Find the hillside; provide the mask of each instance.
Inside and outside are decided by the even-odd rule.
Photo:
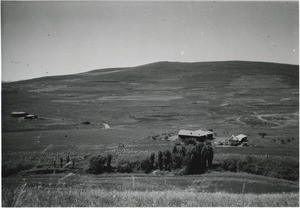
[[[137,204],[133,203],[127,206],[153,205],[153,201],[160,201],[156,206],[173,206],[190,202],[195,206],[206,204],[210,206],[217,196],[220,203],[224,205],[224,198],[229,199],[228,206],[297,206],[298,202],[299,174],[299,125],[299,70],[299,66],[270,63],[232,61],[226,62],[183,63],[159,62],[136,67],[95,70],[79,74],[48,77],[2,84],[2,174],[4,185],[2,193],[2,204],[31,206],[33,201],[26,201],[27,195],[33,193],[42,200],[34,200],[37,206],[57,205],[92,206],[120,206],[110,200],[110,194],[99,200],[98,193],[108,190],[119,198],[137,196]],[[156,176],[134,172],[127,174],[90,175],[87,171],[93,156],[112,154],[112,167],[119,167],[123,161],[138,165],[153,152],[157,157],[158,151],[171,150],[178,141],[169,141],[154,139],[168,135],[176,135],[180,129],[213,129],[215,142],[242,133],[248,135],[248,143],[253,147],[214,147],[213,167],[216,173],[209,169],[205,175],[185,176],[177,175],[176,169],[168,176]],[[9,116],[12,111],[23,111],[39,116],[33,120]],[[192,191],[194,199],[183,197],[176,204],[168,194],[173,194],[174,189],[179,196],[189,196]],[[85,193],[93,198],[88,198],[87,202],[77,201],[65,203],[65,199],[71,200],[78,199]],[[55,173],[60,159],[67,169],[64,173]],[[203,193],[213,192],[207,201],[197,201]],[[65,160],[70,157],[73,162],[73,168],[69,167]],[[246,187],[245,194],[231,194],[240,192]],[[165,195],[170,201],[161,201]],[[50,200],[52,195],[57,195],[54,201]],[[94,192],[97,200],[93,200]],[[233,174],[227,171],[238,172]]]
[[[2,106],[3,132],[7,132],[23,130],[37,130],[83,128],[77,122],[87,120],[94,124],[108,123],[112,128],[123,129],[163,128],[171,130],[206,128],[221,129],[249,133],[262,130],[267,131],[271,129],[276,132],[287,132],[298,135],[298,86],[299,81],[298,72],[298,66],[269,63],[231,61],[231,62],[177,63],[167,62],[160,62],[136,67],[96,70],[79,74],[60,76],[46,77],[30,80],[2,84],[2,95],[3,101]],[[12,111],[24,111],[39,115],[43,119],[38,122],[17,122],[9,116]]]

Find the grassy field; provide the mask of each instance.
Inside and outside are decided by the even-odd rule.
[[[242,173],[228,173],[213,172],[208,174],[189,176],[159,176],[144,174],[111,174],[95,175],[61,174],[39,175],[31,175],[5,178],[3,181],[2,200],[4,206],[109,206],[244,206],[298,206],[298,197],[297,192],[299,187],[297,182],[294,182]]]
[[[299,197],[298,193],[270,194],[231,194],[222,192],[212,193],[196,193],[192,191],[184,190],[186,191],[133,191],[110,191],[99,189],[81,189],[63,188],[59,189],[41,188],[35,187],[21,190],[17,198],[10,202],[16,207],[32,207],[56,207],[60,206],[71,207],[149,207],[200,207],[230,207],[228,206],[238,207],[299,207]],[[8,206],[11,204],[4,204],[4,206]],[[50,196],[53,200],[48,200]]]

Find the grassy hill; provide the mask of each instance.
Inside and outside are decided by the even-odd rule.
[[[299,182],[295,179],[299,165],[299,66],[271,63],[230,61],[224,62],[182,63],[162,62],[127,68],[100,69],[79,74],[48,77],[2,84],[2,177],[14,175],[3,179],[2,203],[8,206],[123,206],[126,201],[130,202],[127,206],[247,206],[298,206],[298,194]],[[188,176],[156,177],[149,175],[136,176],[136,187],[132,189],[132,175],[121,174],[117,175],[92,176],[85,173],[92,156],[102,154],[113,154],[112,164],[116,165],[118,161],[124,159],[133,160],[148,157],[151,153],[172,148],[175,141],[153,140],[151,136],[166,134],[176,135],[180,129],[213,129],[217,139],[222,139],[242,133],[248,135],[249,143],[258,147],[218,147],[214,149],[214,163],[227,171],[237,171],[233,174],[221,172],[205,174],[201,176]],[[70,175],[66,173],[46,175],[30,174],[26,176],[22,170],[38,167],[46,170],[53,167],[53,162],[68,156],[76,161],[75,174],[63,184],[59,182]],[[38,119],[32,120],[10,117],[12,111],[22,111],[38,115]],[[248,173],[256,173],[267,177],[242,173],[237,166],[251,158]],[[28,201],[28,196],[33,195],[41,200]],[[293,181],[282,180],[287,175],[293,176]],[[86,198],[86,192],[89,196],[86,201],[78,201],[79,196]],[[246,186],[245,194],[235,194],[240,192]],[[99,194],[109,193],[99,200]],[[125,144],[125,148],[118,148],[119,143]],[[111,200],[112,196],[117,196],[120,200]],[[50,196],[56,195],[56,199],[48,200]],[[91,124],[82,124],[85,120]],[[264,138],[258,133],[265,133]]]
[[[182,128],[188,129],[211,128],[220,135],[244,133],[253,138],[259,138],[257,132],[266,132],[269,138],[285,136],[289,137],[298,136],[298,85],[299,81],[298,72],[298,66],[270,63],[232,61],[228,62],[212,62],[190,63],[161,62],[135,67],[94,70],[89,72],[71,75],[48,77],[2,84],[2,132],[49,130],[60,130],[92,128],[97,129],[104,128],[102,123],[106,123],[116,130],[132,130],[171,131],[177,132]],[[17,120],[9,116],[12,111],[24,111],[39,115],[40,119],[36,121],[29,121]],[[91,125],[87,126],[81,125],[81,121],[90,121]]]

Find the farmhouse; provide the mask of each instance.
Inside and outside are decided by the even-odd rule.
[[[11,117],[24,117],[29,114],[25,112],[13,112],[9,115],[11,115]]]
[[[233,135],[227,140],[229,144],[229,145],[233,146],[237,146],[243,143],[247,143],[247,135],[241,134],[237,136]]]
[[[213,139],[213,132],[209,131],[198,130],[194,131],[186,130],[180,130],[178,134],[178,138],[180,139],[195,138],[197,141],[202,142],[206,141],[208,139]]]

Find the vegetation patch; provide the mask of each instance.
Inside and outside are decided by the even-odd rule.
[[[223,170],[235,172],[245,172],[253,174],[262,175],[270,177],[295,181],[299,179],[299,161],[297,158],[284,156],[255,155],[228,154],[220,154],[215,157],[215,160],[217,163]]]

